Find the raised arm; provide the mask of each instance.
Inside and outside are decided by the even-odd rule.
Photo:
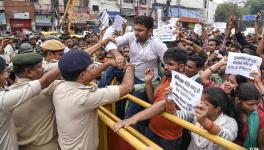
[[[117,65],[115,60],[110,60],[102,64],[98,67],[93,69],[90,71],[89,72],[90,75],[89,76],[87,80],[87,83],[91,82],[92,80],[96,79],[96,77],[100,76],[103,71],[108,67],[111,66],[109,65],[115,66]]]
[[[255,86],[256,86],[262,96],[264,93],[264,86],[261,80],[261,71],[259,70],[256,71],[251,73],[251,75],[254,79]]]
[[[211,75],[216,71],[222,66],[227,64],[227,58],[225,57],[223,57],[219,62],[215,64],[208,68],[200,74],[200,77],[202,84],[207,84],[210,80]]]
[[[121,85],[119,85],[120,93],[120,97],[121,97],[131,92],[133,88],[134,84],[134,78],[135,66],[130,64],[127,64],[125,74],[123,79]]]
[[[102,47],[106,45],[109,41],[108,39],[103,39],[105,40],[102,40],[98,43],[90,47],[85,49],[84,51],[86,52],[91,56],[98,50]]]
[[[256,40],[261,37],[260,34],[259,20],[262,14],[261,12],[257,12],[254,25],[255,25],[255,40]]]
[[[197,106],[196,105],[195,115],[197,119],[197,121],[204,129],[213,134],[218,135],[228,140],[233,141],[237,137],[237,133],[238,129],[237,122],[234,120],[236,119],[230,118],[230,119],[226,121],[226,123],[222,126],[221,127],[216,124],[215,123],[214,121],[210,120],[207,116],[209,110],[205,103],[202,103]]]
[[[149,68],[149,70],[148,68],[145,72],[144,80],[145,78],[145,88],[148,99],[150,103],[153,103],[154,99],[153,96],[154,98],[154,91],[152,83],[152,80],[154,76],[154,74],[153,70]]]
[[[264,37],[262,37],[261,40],[258,45],[257,48],[256,52],[258,56],[262,58],[262,68],[264,65],[264,60],[263,62],[264,58],[264,52],[263,54],[264,46]]]
[[[9,111],[17,107],[22,104],[28,100],[32,97],[40,93],[42,89],[46,87],[52,83],[58,76],[60,73],[59,69],[57,68],[54,69],[50,71],[45,74],[38,80],[31,81],[24,85],[15,89],[11,89],[10,91],[5,91],[1,101],[2,104],[0,109],[2,109],[6,111]]]
[[[57,79],[60,73],[60,71],[58,67],[55,68],[48,72],[43,75],[39,80],[42,89],[47,87],[56,79]]]

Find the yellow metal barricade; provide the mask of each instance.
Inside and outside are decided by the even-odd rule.
[[[156,144],[147,138],[143,135],[133,128],[131,127],[126,128],[128,129],[124,129],[132,135],[136,137],[141,140],[141,142],[155,149],[156,150],[162,150],[162,148],[161,148]],[[117,122],[121,121],[120,119],[104,107],[102,106],[98,108],[100,109],[99,110],[105,113],[110,118],[115,122]],[[113,128],[113,127],[114,126],[110,127]]]
[[[151,147],[157,150],[162,150],[162,148],[161,148],[157,145],[142,135],[140,135],[143,137],[139,138],[141,136],[136,136],[130,132],[125,129],[121,129],[116,133],[136,149],[139,150],[144,150],[148,147]],[[107,125],[107,126],[113,130],[113,127],[116,122],[117,124],[117,120],[121,120],[117,118],[112,113],[105,108],[104,107],[100,107],[97,111],[99,117],[103,123]],[[141,133],[137,133],[137,131],[133,131],[137,134],[136,135],[139,135]],[[105,147],[104,149],[106,149]]]
[[[185,128],[192,132],[193,132],[208,139],[209,140],[227,149],[234,150],[244,150],[246,149],[234,143],[216,135],[211,134],[207,131],[194,125],[194,124],[188,122],[174,115],[165,112],[161,114],[163,117]],[[121,98],[124,99],[126,98],[136,103],[141,106],[146,108],[151,106],[152,105],[136,97],[129,94]]]

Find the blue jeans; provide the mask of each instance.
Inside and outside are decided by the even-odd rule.
[[[128,106],[125,112],[125,119],[132,117],[132,116],[141,111],[145,109],[144,108],[137,104],[131,101],[129,101],[128,104]],[[145,130],[148,125],[148,120],[144,121],[139,122],[133,126],[133,127],[141,133],[144,134]],[[147,97],[146,92],[140,93],[142,92],[134,92],[136,91],[132,92],[132,95],[145,101],[148,102],[148,98]],[[136,78],[135,79],[134,84],[141,84],[145,82],[140,80]]]
[[[119,69],[112,66],[109,66],[104,72],[101,76],[100,83],[99,81],[98,87],[101,88],[105,87],[111,84],[112,81],[115,77],[116,79],[119,83],[121,83],[124,75],[124,71]],[[116,102],[116,114],[119,118],[123,119],[124,118],[125,110],[126,100],[124,100]]]
[[[147,127],[145,131],[145,136],[157,144],[165,150],[181,150],[180,147],[181,141],[181,137],[174,140],[168,140],[161,137],[157,135]]]
[[[116,80],[121,83],[124,76],[124,71],[119,69],[112,66],[109,66],[104,72],[101,76],[100,83],[99,81],[98,87],[100,88],[110,85],[112,81],[114,78],[115,76],[116,78]]]

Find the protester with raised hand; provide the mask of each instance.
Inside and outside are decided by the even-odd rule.
[[[210,87],[219,87],[225,91],[228,95],[233,96],[234,94],[234,92],[238,85],[244,82],[247,82],[247,78],[240,75],[233,75],[231,74],[226,76],[224,83],[220,84],[221,85],[216,84],[211,80],[210,79],[211,75],[216,72],[219,68],[226,65],[227,63],[227,57],[223,57],[219,62],[209,67],[204,71],[200,74],[201,83],[205,88]]]
[[[114,56],[118,64],[119,69],[124,65],[125,59],[117,49],[117,46],[121,46],[128,45],[130,50],[130,63],[135,65],[135,84],[140,84],[144,83],[144,73],[147,68],[153,69],[154,74],[153,81],[156,81],[158,78],[158,63],[159,61],[163,63],[163,57],[164,53],[167,49],[166,45],[156,38],[152,36],[154,25],[154,21],[152,17],[144,16],[138,16],[134,21],[134,32],[130,32],[116,38],[108,37],[112,42],[117,44],[110,47],[106,46],[108,51]],[[132,116],[143,109],[142,107],[138,105],[133,102],[129,101],[128,107],[125,114],[125,118],[128,118]],[[148,101],[147,97],[145,92],[141,93],[136,91],[131,94],[143,100]],[[140,130],[143,134],[148,122],[141,122],[135,126],[137,130]]]

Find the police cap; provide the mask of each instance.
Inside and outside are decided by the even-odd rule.
[[[39,63],[42,62],[42,58],[41,55],[40,55],[36,53],[32,52],[33,53],[28,53],[20,54],[16,55],[12,60],[13,65],[16,66],[21,66],[34,65]]]
[[[53,52],[59,51],[63,51],[65,49],[65,45],[64,44],[57,40],[51,39],[53,40],[48,40],[41,44],[40,46],[43,50],[48,51],[55,51]]]
[[[26,43],[22,43],[20,46],[19,51],[18,49],[18,54],[27,53],[33,52],[34,51],[32,46],[30,45],[32,44]]]
[[[91,64],[92,64],[92,60],[90,56],[85,52],[81,50],[71,50],[63,55],[60,60],[58,64],[60,70],[62,74],[65,74],[78,73],[85,69],[86,68]]]

